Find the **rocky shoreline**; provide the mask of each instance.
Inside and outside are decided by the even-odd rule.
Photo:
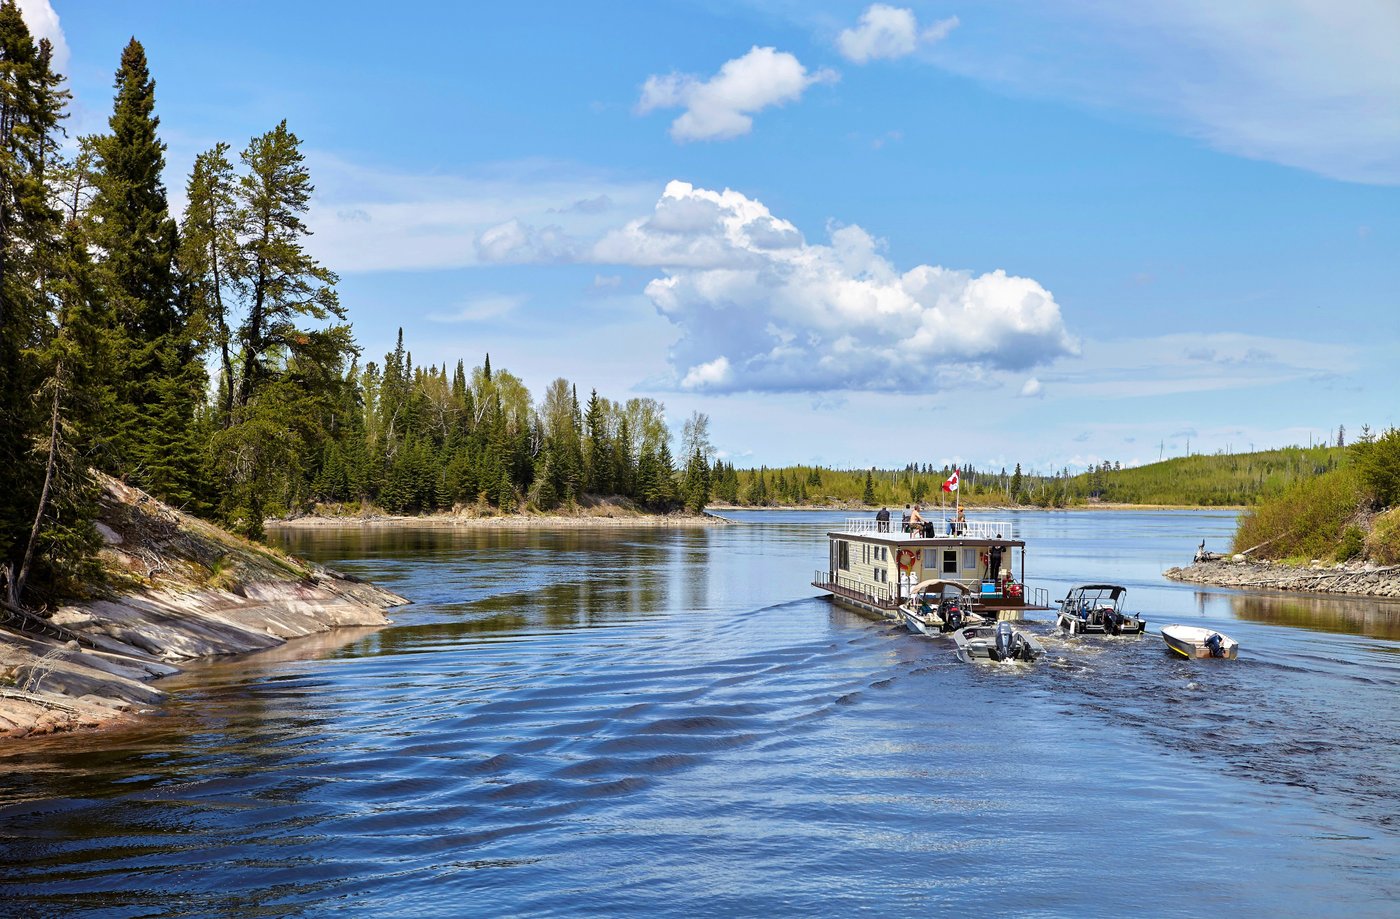
[[[296,638],[348,626],[381,626],[390,622],[383,611],[408,601],[378,587],[234,537],[212,525],[169,508],[140,491],[104,477],[100,530],[107,545],[100,557],[109,579],[100,596],[42,612],[0,608],[0,740],[108,725],[159,705],[166,694],[150,682],[179,672],[181,664],[200,659],[269,649]]]
[[[1369,563],[1341,563],[1331,566],[1297,566],[1265,561],[1256,561],[1234,556],[1195,561],[1189,566],[1168,568],[1162,575],[1172,580],[1226,587],[1400,598],[1400,566],[1379,566]]]

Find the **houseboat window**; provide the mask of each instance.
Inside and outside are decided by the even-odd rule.
[[[956,574],[958,570],[957,550],[944,550],[942,568],[942,572],[946,574]]]
[[[977,568],[977,550],[974,548],[963,548],[962,566],[964,570]]]
[[[845,541],[837,541],[837,567],[842,570],[850,570],[849,551],[849,544]]]

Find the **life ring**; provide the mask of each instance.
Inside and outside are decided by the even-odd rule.
[[[918,560],[918,552],[911,549],[901,549],[897,551],[896,560],[900,571],[904,573],[911,573],[915,570]]]

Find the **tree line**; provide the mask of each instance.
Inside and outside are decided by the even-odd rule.
[[[1018,462],[1009,470],[959,466],[958,502],[968,505],[1019,505],[1051,508],[1100,502],[1155,505],[1246,506],[1278,496],[1299,481],[1315,478],[1347,462],[1348,449],[1320,444],[1312,447],[1289,447],[1241,454],[1191,455],[1140,466],[1125,467],[1119,462],[1101,461],[1083,472],[1072,473],[1066,468],[1048,474],[1028,471]],[[955,496],[941,490],[954,467],[913,461],[900,468],[842,470],[806,465],[739,469],[717,460],[712,471],[714,501],[742,506],[842,505],[887,506],[952,504]],[[1366,428],[1363,443],[1375,439]]]
[[[598,495],[622,495],[650,509],[701,508],[708,499],[712,450],[705,415],[687,421],[679,472],[661,404],[645,398],[613,403],[593,392],[584,403],[567,380],[552,382],[537,406],[520,380],[502,369],[414,365],[401,340],[383,362],[364,364],[336,289],[337,275],[306,252],[306,215],[314,188],[296,136],[283,121],[236,152],[224,142],[198,156],[185,186],[187,208],[178,223],[169,210],[153,80],[142,45],[134,37],[121,53],[107,132],[67,141],[63,124],[70,100],[47,40],[33,40],[14,0],[0,0],[0,603],[18,607],[28,593],[48,597],[71,591],[96,575],[98,489],[90,469],[113,475],[181,508],[260,537],[264,517],[324,502],[359,502],[408,513],[473,503],[507,511],[528,504],[547,510]]]

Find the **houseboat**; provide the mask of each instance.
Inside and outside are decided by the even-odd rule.
[[[1031,588],[1025,583],[1026,548],[1010,521],[985,520],[939,521],[908,532],[897,522],[868,518],[848,518],[839,529],[829,531],[827,568],[814,572],[813,586],[828,592],[836,603],[873,617],[900,618],[900,605],[913,595],[918,584],[928,580],[955,581],[967,586],[974,611],[991,619],[1022,619],[1026,612],[1052,609],[1047,588]]]

